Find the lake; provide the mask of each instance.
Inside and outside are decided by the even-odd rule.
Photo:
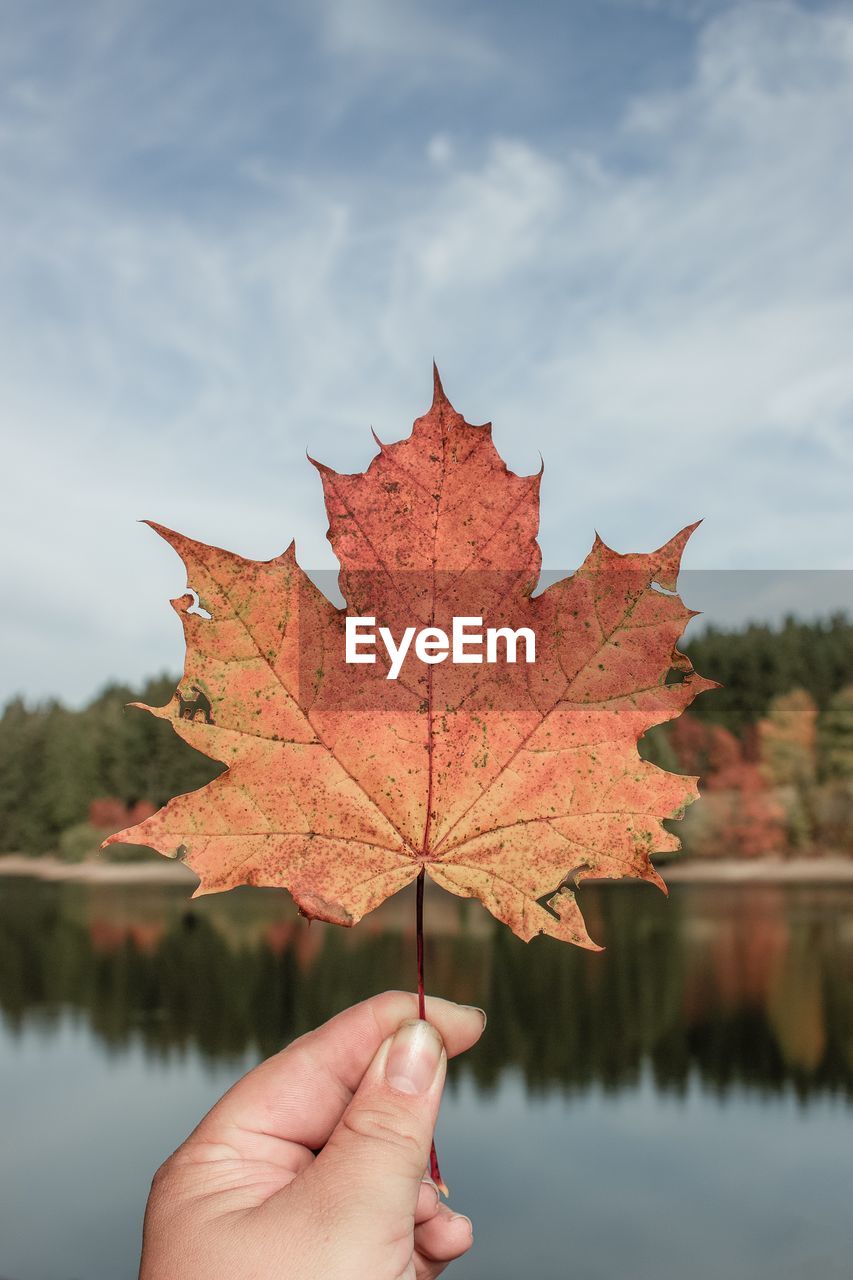
[[[848,1277],[853,1263],[853,886],[674,886],[668,900],[645,884],[585,887],[580,901],[605,952],[596,956],[544,938],[525,946],[478,907],[437,892],[427,897],[427,985],[430,992],[486,1007],[490,1021],[481,1045],[452,1067],[436,1141],[454,1207],[474,1218],[475,1246],[470,1256],[448,1271],[460,1280],[625,1280],[785,1280]],[[351,931],[299,920],[283,893],[247,889],[190,902],[183,885],[85,885],[10,878],[0,881],[0,1085],[4,1105],[0,1157],[0,1276],[5,1280],[134,1280],[142,1215],[150,1174],[237,1076],[293,1037],[357,1000],[389,987],[414,987],[413,896],[404,892]]]

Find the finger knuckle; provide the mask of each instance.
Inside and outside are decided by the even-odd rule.
[[[161,1221],[166,1217],[172,1217],[176,1211],[178,1200],[176,1192],[176,1177],[174,1156],[170,1156],[154,1173],[151,1182],[146,1208],[146,1221],[154,1219]]]
[[[153,1176],[151,1182],[150,1194],[152,1199],[159,1199],[168,1193],[174,1174],[173,1156],[171,1156],[158,1167]]]
[[[349,1108],[344,1114],[342,1121],[343,1127],[358,1138],[374,1143],[384,1144],[414,1161],[422,1156],[422,1141],[411,1120],[392,1108],[376,1104],[368,1107]]]

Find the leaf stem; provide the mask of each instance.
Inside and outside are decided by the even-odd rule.
[[[425,875],[425,870],[422,866],[417,879],[416,892],[416,931],[418,994],[419,1018],[425,1020],[424,955],[424,939],[423,910]]]
[[[416,932],[419,1019],[426,1020],[425,1007],[424,963],[424,935],[423,914],[425,870],[422,866],[417,879],[416,888]],[[434,1140],[430,1152],[430,1176],[442,1194],[447,1198],[449,1191],[441,1176]]]

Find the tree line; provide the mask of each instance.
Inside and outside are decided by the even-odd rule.
[[[853,623],[840,615],[809,623],[788,619],[778,628],[756,624],[734,632],[711,627],[685,647],[697,670],[725,686],[700,697],[681,720],[652,731],[641,743],[643,753],[664,767],[702,775],[708,803],[694,807],[687,842],[699,852],[757,853],[822,844],[853,851]],[[18,697],[7,705],[0,719],[0,852],[58,853],[72,860],[93,853],[98,836],[156,810],[172,796],[201,787],[219,772],[221,767],[181,741],[168,724],[126,704],[164,705],[173,695],[176,679],[164,673],[138,689],[112,683],[80,711],[54,700],[33,706]],[[128,856],[120,845],[115,856]]]
[[[170,701],[177,680],[164,674],[135,689],[111,683],[85,708],[73,711],[55,700],[34,707],[17,698],[7,705],[0,720],[0,852],[35,854],[59,851],[74,855],[74,837],[88,822],[92,805],[107,798],[118,802],[118,807],[131,812],[141,804],[157,809],[174,795],[199,788],[221,771],[221,766],[194,750],[177,737],[169,724],[127,704],[137,702],[157,707]]]

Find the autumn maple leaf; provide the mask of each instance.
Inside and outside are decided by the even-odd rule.
[[[436,883],[462,897],[477,897],[524,940],[541,933],[592,948],[573,890],[585,877],[637,877],[663,886],[649,855],[680,847],[662,820],[679,817],[697,794],[697,778],[667,773],[639,756],[637,742],[651,726],[674,718],[711,682],[700,678],[675,646],[691,613],[674,593],[680,558],[693,525],[651,554],[618,555],[597,538],[581,569],[534,596],[541,560],[537,541],[540,474],[522,478],[509,471],[492,443],[490,424],[472,427],[449,405],[436,372],[433,404],[405,441],[381,447],[365,473],[344,476],[318,464],[346,609],[334,608],[298,565],[293,545],[268,563],[249,560],[153,525],[184,559],[191,593],[172,602],[183,623],[187,650],[183,681],[166,707],[148,708],[195,748],[228,767],[219,777],[107,841],[147,845],[185,861],[200,877],[197,895],[247,884],[287,887],[304,915],[348,926],[425,871]],[[370,619],[398,640],[407,628],[451,630],[454,618],[477,619],[503,637],[526,630],[535,640],[535,660],[478,662],[423,661],[410,649],[396,676],[381,646],[372,663],[345,661],[347,616]]]

